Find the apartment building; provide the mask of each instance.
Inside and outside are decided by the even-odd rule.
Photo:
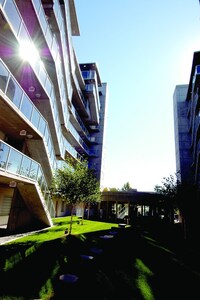
[[[179,172],[181,182],[184,183],[197,186],[200,190],[200,162],[199,158],[200,152],[200,84],[200,51],[194,53],[189,84],[181,85],[176,85],[173,97],[174,105],[174,122],[175,138],[176,160],[176,171]]]
[[[107,95],[107,84],[102,82],[98,69],[98,65],[94,62],[79,64],[73,46],[73,36],[80,35],[74,0],[61,1],[57,0],[0,0],[0,225],[4,225],[10,231],[28,230],[52,226],[52,217],[65,214],[65,207],[59,202],[53,203],[49,192],[53,171],[63,166],[67,156],[80,161],[84,158],[88,159],[89,167],[95,168],[97,178],[101,182],[103,175],[103,164]]]

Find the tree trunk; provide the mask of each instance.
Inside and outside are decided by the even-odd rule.
[[[87,215],[87,219],[91,218],[90,217],[90,203],[88,203],[88,208]]]
[[[69,234],[71,234],[72,230],[73,214],[73,207],[74,209],[73,204],[71,204],[71,208],[70,212],[71,214],[70,223]]]
[[[84,214],[85,210],[85,203],[82,203],[82,216],[81,225],[83,225]]]

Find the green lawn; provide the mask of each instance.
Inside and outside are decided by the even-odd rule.
[[[25,243],[41,243],[60,238],[64,238],[66,228],[70,229],[69,228],[70,222],[70,217],[59,217],[61,218],[57,218],[53,219],[53,224],[54,226],[49,228],[38,233],[32,234],[29,236],[24,237],[12,242],[12,244]],[[79,218],[77,217],[73,217],[72,234],[75,235],[80,235],[92,232],[103,230],[107,230],[111,228],[112,227],[118,227],[118,224],[112,223],[100,222],[87,220],[83,220],[83,224],[82,225],[78,224],[79,220]]]
[[[151,300],[196,299],[199,293],[200,275],[200,266],[199,253],[192,252],[175,233],[174,228],[164,228],[160,226],[153,229],[128,227],[124,229],[119,229],[117,224],[84,220],[82,225],[77,223],[78,219],[74,217],[72,235],[64,235],[65,230],[69,225],[69,217],[53,219],[54,226],[48,229],[0,246],[0,300],[33,300],[37,299],[50,300],[78,299],[83,298],[89,300]],[[59,280],[59,276],[67,273],[76,275],[79,279],[76,283],[69,285]],[[94,256],[91,260],[85,261],[81,255]],[[112,239],[102,239],[101,236],[112,234]],[[98,252],[92,252],[95,248]]]

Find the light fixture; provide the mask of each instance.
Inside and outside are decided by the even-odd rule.
[[[9,181],[9,187],[13,187],[12,188],[16,187],[17,183],[15,181],[11,181],[10,183]]]
[[[33,135],[31,134],[27,134],[27,138],[29,139],[33,138]]]
[[[40,98],[41,94],[40,93],[36,93],[35,96],[38,98]]]
[[[35,92],[35,87],[34,86],[30,86],[28,90],[30,92]]]
[[[20,136],[26,136],[27,133],[26,130],[21,130],[20,132]]]

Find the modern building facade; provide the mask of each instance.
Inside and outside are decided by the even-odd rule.
[[[19,231],[25,229],[47,227],[52,225],[52,217],[65,214],[65,207],[59,202],[53,203],[49,193],[49,189],[54,170],[61,167],[66,163],[65,159],[69,156],[76,160],[88,159],[89,167],[95,169],[96,175],[100,183],[103,177],[103,164],[107,95],[107,84],[102,82],[96,63],[79,64],[73,46],[73,36],[80,36],[74,0],[61,1],[57,0],[0,0],[0,225],[5,225],[9,231]]]
[[[174,108],[174,133],[175,137],[176,165],[176,170],[181,177],[180,179],[187,178],[191,163],[190,150],[191,143],[190,142],[188,126],[188,103],[186,100],[188,85],[186,84],[184,85],[179,85],[175,87],[174,96],[173,94]]]
[[[176,86],[173,97],[174,105],[174,122],[175,138],[176,160],[176,170],[180,176],[181,183],[190,185],[195,186],[200,190],[200,159],[199,161],[200,153],[200,84],[200,52],[195,52],[193,58],[190,80],[189,84]]]

